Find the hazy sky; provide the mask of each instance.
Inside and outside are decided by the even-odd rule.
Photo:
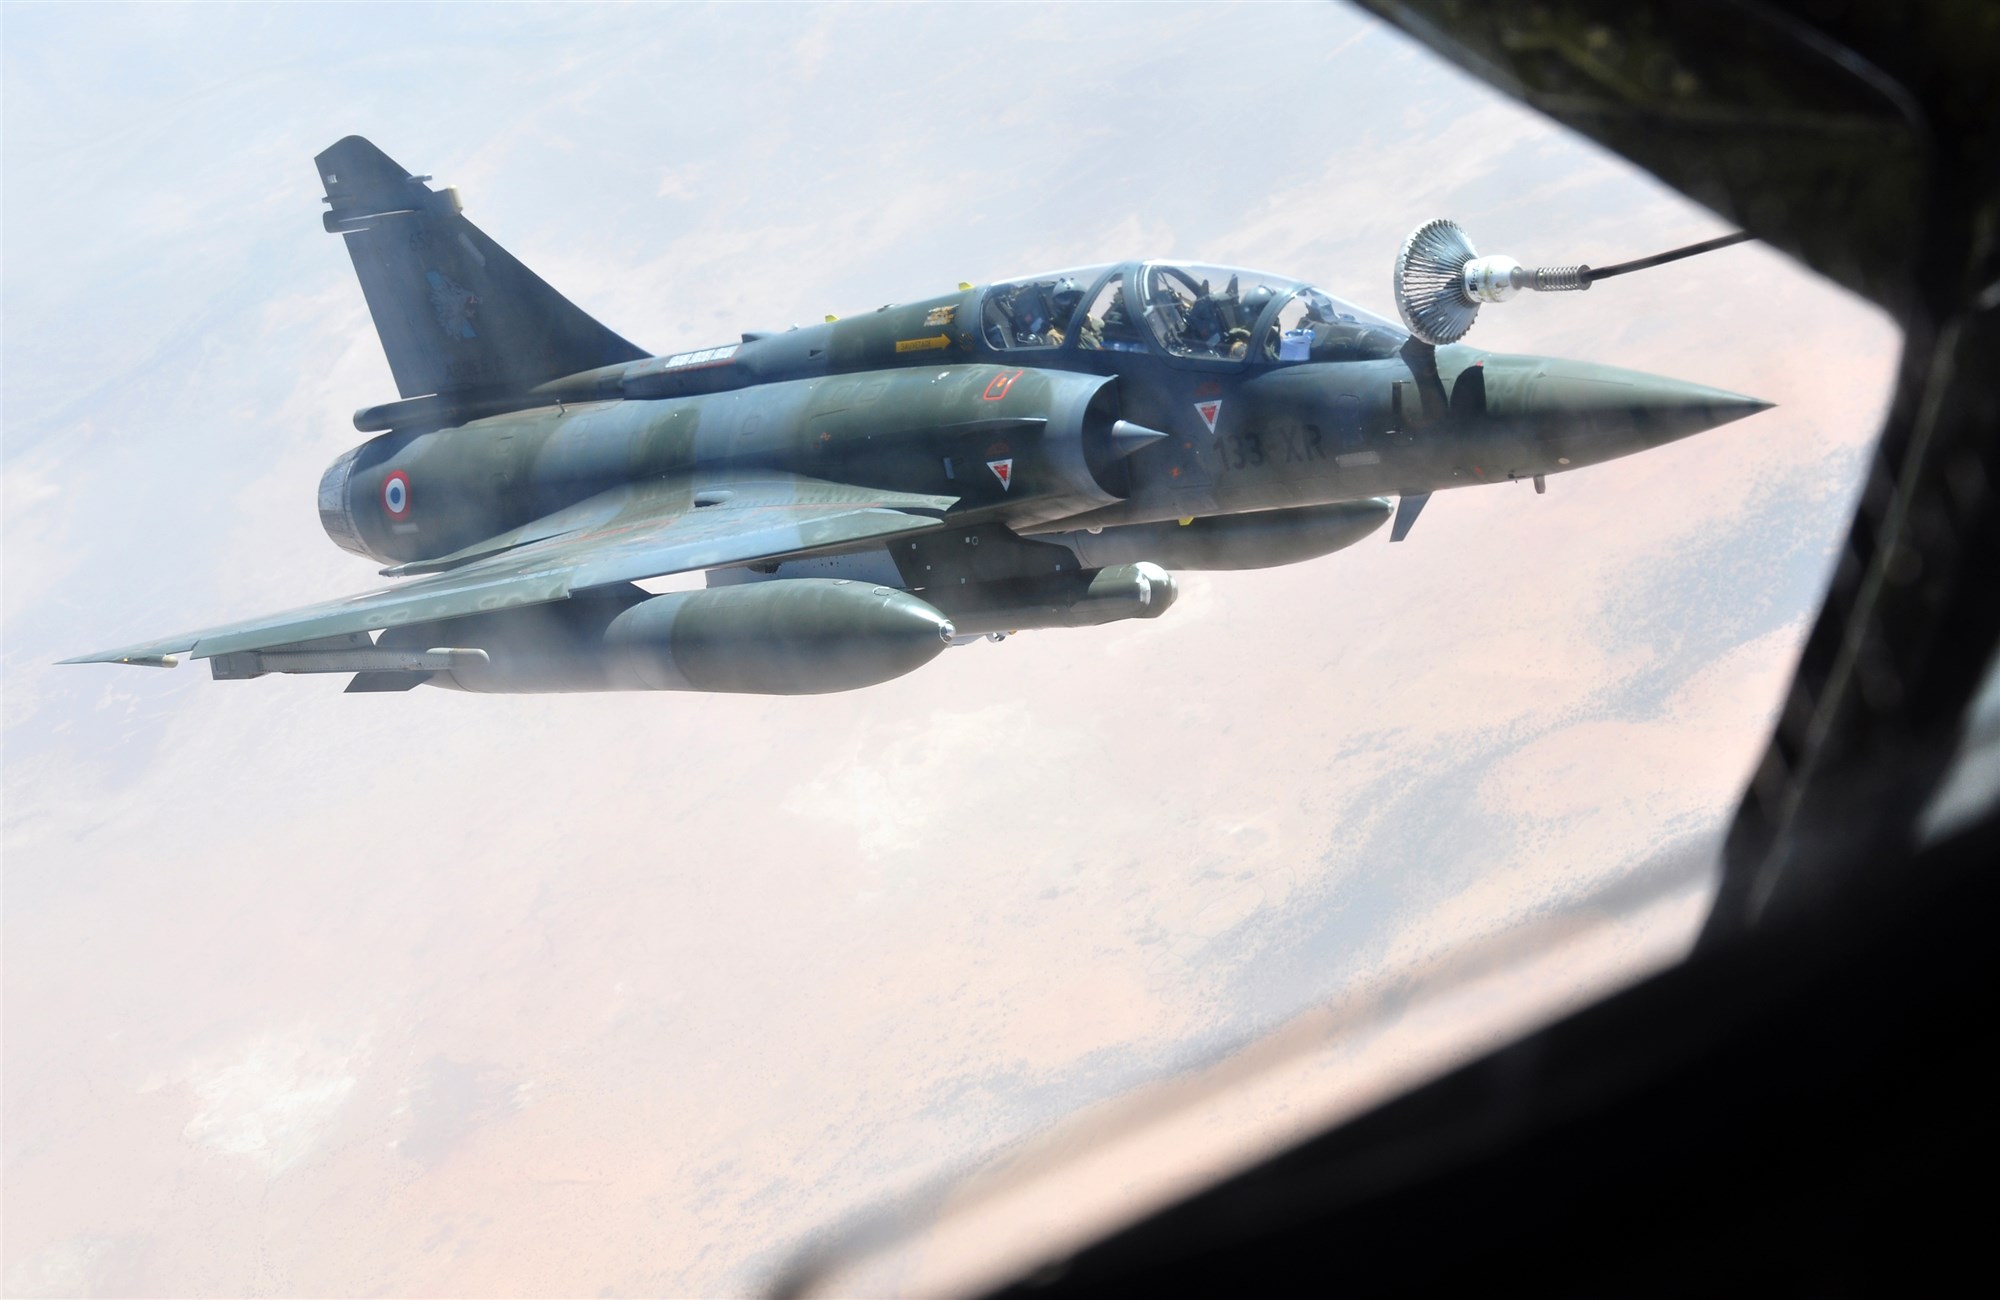
[[[1527,486],[1441,493],[1413,533],[1277,572],[1189,576],[1166,618],[955,649],[913,676],[855,695],[779,700],[681,695],[487,698],[432,691],[346,698],[336,677],[210,683],[204,669],[51,668],[55,658],[368,587],[374,571],[324,538],[312,507],[318,472],[359,438],[350,413],[395,393],[340,241],[322,232],[312,154],[349,132],[462,192],[469,217],[608,326],[660,352],[1042,268],[1134,256],[1195,257],[1295,274],[1387,314],[1390,258],[1411,227],[1442,214],[1521,260],[1612,262],[1719,233],[1717,219],[1340,7],[5,7],[0,13],[4,550],[4,1096],[0,1096],[0,1284],[8,1294],[724,1293],[757,1286],[805,1236],[1156,1078],[1278,1029],[1339,1050],[1215,1128],[1214,1162],[1674,954],[1700,918],[1715,838],[1769,726],[1885,401],[1898,338],[1881,316],[1757,246],[1482,315],[1468,343],[1625,365],[1762,396],[1779,409],[1645,456]],[[1454,955],[1528,948],[1539,960],[1472,979]]]

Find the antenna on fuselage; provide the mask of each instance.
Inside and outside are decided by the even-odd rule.
[[[1665,263],[1749,240],[1748,232],[1738,232],[1653,256],[1597,269],[1582,265],[1527,269],[1506,254],[1480,257],[1464,230],[1446,218],[1422,224],[1405,240],[1394,266],[1394,294],[1401,317],[1415,338],[1435,346],[1455,342],[1470,329],[1483,303],[1505,301],[1523,289],[1539,292],[1583,291],[1595,281]]]

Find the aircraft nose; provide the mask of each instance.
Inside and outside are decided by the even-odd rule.
[[[1594,364],[1553,361],[1539,364],[1526,385],[1528,414],[1557,438],[1630,444],[1629,450],[1657,446],[1735,421],[1772,407],[1772,402],[1690,382]]]

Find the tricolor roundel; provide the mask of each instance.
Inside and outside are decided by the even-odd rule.
[[[410,508],[410,486],[408,477],[402,470],[396,470],[387,475],[383,482],[380,497],[384,511],[391,520],[402,521],[408,517]]]

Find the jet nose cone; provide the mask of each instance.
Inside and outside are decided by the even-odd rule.
[[[1750,416],[1774,406],[1771,402],[1721,389],[1665,378],[1646,376],[1646,382],[1633,384],[1632,418],[1638,431],[1660,441],[1687,436]]]
[[[1630,450],[1656,446],[1729,423],[1770,408],[1771,402],[1699,384],[1639,372],[1577,363],[1558,363],[1543,367],[1531,383],[1531,406],[1535,413],[1569,437],[1606,439],[1631,444]]]

